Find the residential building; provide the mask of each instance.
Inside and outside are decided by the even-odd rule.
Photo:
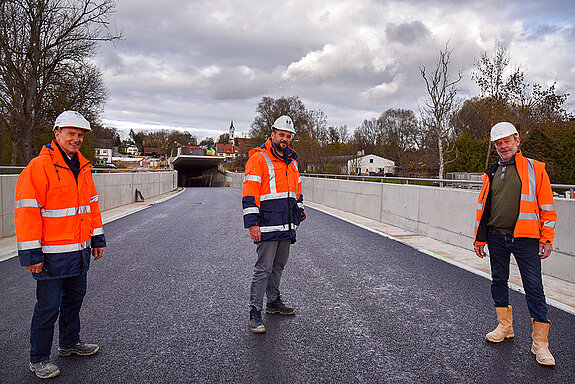
[[[240,152],[239,151],[239,146],[234,146],[231,144],[216,144],[216,150],[218,155],[227,157],[232,158],[239,156]]]
[[[395,175],[395,163],[391,160],[372,154],[367,155],[358,157],[351,159],[347,161],[347,170],[349,174],[362,174],[369,175],[371,171],[371,173],[376,173],[381,171],[385,174]]]
[[[139,151],[136,145],[130,145],[126,150],[126,152],[130,155],[135,156],[139,155]]]

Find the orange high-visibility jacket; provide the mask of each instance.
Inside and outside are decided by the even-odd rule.
[[[51,144],[44,146],[39,156],[33,159],[18,177],[15,196],[15,226],[19,256],[22,267],[44,262],[44,270],[38,274],[33,274],[36,279],[60,278],[74,276],[85,273],[89,269],[90,247],[99,248],[106,246],[101,215],[98,203],[98,197],[91,173],[93,166],[79,151],[80,170],[77,181],[64,159],[54,140]]]
[[[245,168],[242,203],[243,209],[244,227],[260,226],[262,241],[295,240],[297,227],[305,217],[303,204],[302,183],[297,164],[297,154],[288,146],[284,151],[284,159],[279,158],[276,154],[270,138],[261,146],[250,150],[250,156]]]
[[[520,151],[515,156],[516,167],[521,183],[521,197],[518,215],[514,230],[514,238],[537,238],[542,243],[552,244],[555,236],[554,230],[557,218],[550,181],[546,171],[544,163],[524,157]],[[494,173],[497,168],[497,163],[484,171],[482,188],[479,195],[476,216],[474,245],[485,245],[487,241],[487,224],[489,217],[491,201],[490,190],[490,184]]]

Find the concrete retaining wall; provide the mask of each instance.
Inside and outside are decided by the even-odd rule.
[[[173,190],[177,188],[177,171],[159,172],[123,173],[118,172],[114,173],[96,173],[92,175],[98,192],[100,209],[103,211],[135,202],[136,190],[140,191],[144,199],[159,195]],[[14,227],[14,196],[18,175],[0,175],[0,237],[11,236],[15,234]]]
[[[303,186],[304,202],[309,201],[400,227],[406,230],[464,248],[473,249],[475,215],[478,191],[450,188],[442,188],[408,185],[303,177]],[[558,219],[554,244],[554,253],[542,263],[545,274],[575,283],[575,238],[572,234],[575,228],[575,199],[556,199],[555,203]],[[227,181],[232,187],[241,188],[243,175],[239,173],[227,173]]]

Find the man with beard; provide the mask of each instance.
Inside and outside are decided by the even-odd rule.
[[[487,256],[483,247],[487,244],[489,251],[492,276],[491,292],[499,325],[485,336],[487,341],[498,343],[515,336],[512,324],[512,308],[509,301],[508,285],[510,256],[513,253],[521,274],[526,299],[533,327],[531,350],[539,364],[551,366],[555,366],[555,359],[549,350],[548,334],[551,322],[547,318],[547,307],[543,288],[541,270],[541,261],[550,255],[555,234],[554,229],[557,218],[550,181],[545,168],[545,164],[525,157],[519,149],[520,141],[519,135],[514,125],[507,122],[500,122],[492,127],[490,137],[500,157],[499,161],[484,171],[482,189],[479,196],[476,217],[474,250],[479,258]]]
[[[258,256],[252,273],[249,304],[250,308],[249,327],[253,333],[262,333],[266,332],[261,313],[263,306],[264,294],[267,298],[266,313],[271,314],[292,315],[296,312],[295,308],[286,306],[281,299],[279,287],[282,273],[288,259],[290,245],[296,242],[296,229],[305,218],[302,191],[302,184],[297,165],[297,154],[288,146],[295,131],[292,119],[285,115],[278,118],[272,126],[271,137],[259,147],[251,150],[245,169],[242,204],[243,208],[244,227],[249,229],[250,237],[257,245],[256,251]]]

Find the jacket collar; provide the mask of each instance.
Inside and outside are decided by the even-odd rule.
[[[39,155],[45,155],[51,157],[53,163],[57,166],[69,169],[69,168],[64,159],[58,147],[55,138],[52,142],[44,146],[41,151]],[[77,152],[80,165],[80,169],[88,165],[91,165],[90,161],[82,155],[80,151]]]
[[[489,167],[484,171],[490,178],[496,170],[499,165],[507,165],[515,163],[516,164],[520,164],[524,161],[525,157],[522,155],[521,150],[518,150],[513,159],[507,162],[502,162],[501,158],[499,158],[497,162]]]

